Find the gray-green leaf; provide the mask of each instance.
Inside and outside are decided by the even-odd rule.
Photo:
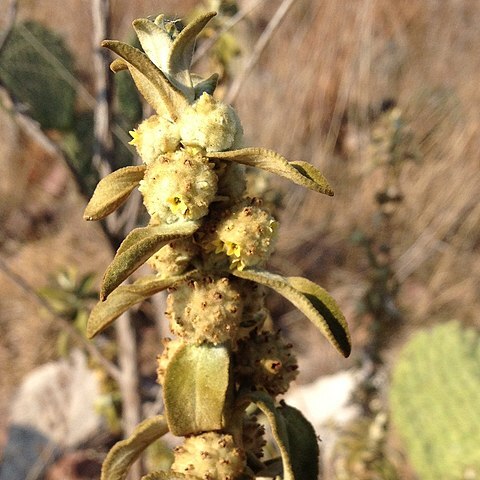
[[[146,166],[143,165],[139,166],[130,166],[122,168],[111,173],[102,179],[98,184],[85,210],[84,215],[84,220],[99,220],[110,214],[126,201],[133,189],[138,186],[144,175]]]
[[[185,222],[178,222],[173,224],[155,225],[134,229],[125,239],[120,246],[113,260],[107,269],[104,275],[100,292],[100,299],[103,300],[129,276],[164,245],[175,239],[188,236],[194,233],[199,227],[199,223],[195,221],[187,221]]]
[[[130,467],[145,449],[156,440],[164,435],[168,432],[168,426],[166,421],[163,416],[159,415],[148,419],[139,424],[128,439],[118,442],[109,452],[102,466],[101,480],[124,480],[128,473]]]
[[[348,357],[351,351],[351,342],[347,323],[343,314],[335,301],[326,290],[307,279],[300,277],[285,277],[262,270],[256,269],[247,269],[242,271],[238,270],[231,271],[235,276],[256,282],[270,287],[289,300],[313,322],[330,342],[343,356]]]
[[[183,94],[171,84],[159,68],[141,51],[129,45],[119,41],[109,40],[102,41],[102,46],[110,49],[126,61],[130,72],[139,90],[147,101],[155,110],[158,114],[166,116],[172,121],[175,121],[183,110],[189,103]]]
[[[117,288],[103,301],[98,302],[93,309],[90,314],[87,325],[87,334],[88,338],[92,338],[105,329],[116,319],[123,313],[133,306],[145,300],[155,294],[166,289],[179,281],[189,278],[193,273],[192,271],[187,274],[169,277],[163,279],[155,275],[144,277],[131,284],[122,285]]]
[[[317,192],[333,196],[333,191],[325,177],[312,165],[302,161],[290,162],[276,152],[262,148],[245,148],[231,151],[207,153],[208,158],[234,161],[246,165],[260,168],[279,175],[288,179],[299,185],[303,186]]]
[[[281,454],[283,467],[283,480],[299,480],[303,478],[300,476],[295,477],[290,454],[290,447],[288,431],[285,419],[283,417],[275,406],[273,399],[268,394],[258,391],[257,392],[253,392],[248,395],[249,400],[252,402],[263,412],[267,419],[271,428],[273,436]]]
[[[165,412],[170,431],[175,435],[182,436],[213,430],[218,430],[224,427],[224,417],[229,379],[230,356],[226,347],[208,344],[196,345],[186,343],[182,345],[173,354],[165,371],[164,390],[164,396]]]
[[[174,78],[182,84],[188,87],[192,87],[192,85],[189,71],[195,46],[196,38],[206,25],[216,14],[215,12],[210,12],[198,17],[188,24],[178,35],[173,42],[170,52],[170,56],[168,60],[168,72]]]
[[[294,473],[296,479],[307,480],[317,480],[319,472],[318,464],[319,456],[319,451],[318,442],[314,428],[306,419],[301,412],[293,407],[289,406],[282,401],[280,405],[277,409],[284,419],[289,441],[289,457]]]

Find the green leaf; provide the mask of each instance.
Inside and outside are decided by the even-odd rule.
[[[343,356],[348,357],[351,351],[351,344],[349,330],[344,316],[337,304],[327,291],[309,280],[301,277],[285,277],[261,270],[255,269],[247,269],[242,271],[236,270],[232,271],[233,275],[268,286],[276,291],[286,298],[305,314]]]
[[[143,301],[153,295],[168,288],[175,283],[187,279],[196,272],[190,272],[187,274],[165,278],[160,278],[156,275],[152,275],[147,277],[142,278],[131,284],[121,285],[108,296],[105,301],[98,302],[90,313],[87,326],[87,334],[88,338],[92,338],[105,329],[116,319],[123,313],[134,305]]]
[[[257,167],[284,177],[299,185],[303,186],[317,192],[333,196],[333,191],[325,178],[313,165],[300,161],[290,162],[276,152],[262,148],[245,148],[243,149],[221,152],[206,153],[209,158],[234,161],[248,166]]]
[[[168,73],[168,60],[169,54],[172,44],[172,40],[169,34],[157,24],[147,19],[140,18],[133,21],[133,26],[142,47],[147,56],[148,56],[157,67],[165,73]]]
[[[187,100],[183,94],[171,84],[159,68],[141,51],[129,45],[122,42],[111,40],[106,40],[102,42],[102,46],[108,48],[117,54],[127,62],[129,70],[139,90],[147,101],[155,110],[160,115],[167,116],[171,121],[175,121],[179,115],[188,104]]]
[[[107,269],[104,275],[100,292],[100,299],[105,300],[110,293],[116,288],[132,273],[162,247],[173,240],[193,234],[199,227],[199,223],[195,221],[188,221],[184,222],[178,222],[173,224],[155,225],[134,229],[125,239],[120,246],[113,260]]]
[[[139,424],[128,439],[118,442],[109,452],[102,466],[101,480],[124,480],[128,473],[129,468],[146,448],[156,440],[164,435],[168,432],[168,426],[163,416],[159,415],[148,419]]]
[[[85,210],[84,215],[84,220],[99,220],[110,214],[126,201],[133,189],[137,187],[143,178],[146,166],[143,165],[139,166],[128,166],[115,171],[100,180]]]
[[[289,456],[294,473],[295,479],[310,480],[317,480],[319,473],[319,449],[317,437],[314,428],[306,419],[299,410],[289,406],[282,401],[280,407],[277,409],[284,418],[289,441]]]
[[[206,79],[197,79],[192,75],[193,80],[194,84],[195,95],[195,99],[199,98],[204,92],[212,96],[218,84],[219,75],[215,73]]]
[[[300,476],[295,477],[290,454],[290,448],[288,429],[284,418],[276,407],[273,400],[268,394],[259,391],[248,394],[248,398],[252,402],[263,412],[267,419],[271,428],[273,436],[281,454],[283,466],[283,480],[300,480],[304,478]]]
[[[229,380],[230,357],[227,348],[223,346],[184,344],[175,351],[166,368],[163,393],[164,397],[165,411],[170,431],[175,435],[182,436],[213,430],[218,430],[224,427],[224,413]]]
[[[210,12],[198,17],[188,24],[178,35],[175,39],[172,45],[168,61],[168,73],[185,86],[192,87],[189,70],[191,63],[197,37],[206,25],[216,14],[215,12]]]

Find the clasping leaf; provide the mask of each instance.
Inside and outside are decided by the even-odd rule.
[[[196,345],[185,343],[175,351],[166,368],[163,391],[166,416],[170,430],[174,435],[181,436],[200,433],[205,431],[218,430],[224,428],[224,417],[229,379],[230,359],[229,352],[225,346],[216,346],[209,344]]]

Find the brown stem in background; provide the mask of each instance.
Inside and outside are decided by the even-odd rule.
[[[92,3],[95,82],[96,100],[94,111],[94,136],[95,140],[93,162],[101,177],[105,176],[112,171],[113,141],[111,131],[111,102],[112,96],[110,62],[106,50],[100,48],[101,41],[109,37],[109,0],[94,0]],[[120,377],[119,386],[122,398],[122,423],[124,435],[128,436],[140,421],[141,403],[139,392],[139,384],[137,362],[137,351],[135,334],[129,313],[124,313],[115,324],[118,346],[118,360],[120,368]],[[113,247],[116,239],[122,234],[123,226],[121,220],[118,215],[111,215],[106,221],[107,231]],[[141,464],[135,464],[130,471],[129,478],[139,478],[141,474]]]

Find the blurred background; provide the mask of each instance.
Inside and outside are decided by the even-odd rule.
[[[293,276],[305,276],[326,288],[340,305],[351,328],[353,351],[349,359],[341,359],[309,322],[286,301],[272,293],[268,300],[274,322],[291,340],[299,357],[300,375],[286,397],[312,421],[321,439],[324,479],[480,479],[480,341],[478,337],[480,296],[480,3],[475,0],[358,0],[350,3],[333,0],[214,0],[110,0],[110,5],[99,0],[2,0],[0,51],[0,373],[0,480],[96,479],[106,450],[128,429],[127,404],[142,417],[162,409],[155,380],[156,359],[167,331],[161,321],[162,297],[135,310],[132,325],[111,332],[94,342],[85,341],[85,321],[96,297],[101,276],[125,227],[143,218],[135,196],[113,224],[103,226],[82,221],[85,204],[105,166],[113,169],[136,162],[128,133],[149,113],[126,74],[104,79],[97,39],[104,36],[134,43],[132,19],[164,13],[173,18],[192,18],[195,14],[213,9],[221,11],[199,41],[194,72],[222,74],[217,96],[234,105],[243,123],[246,145],[272,148],[291,160],[307,160],[322,170],[336,193],[333,198],[321,196],[259,172],[250,172],[251,191],[264,197],[280,220],[280,240],[269,269]],[[99,124],[106,92],[109,97],[111,138]],[[168,461],[161,444],[146,457],[145,464]],[[129,354],[120,354],[118,344],[132,346]]]

